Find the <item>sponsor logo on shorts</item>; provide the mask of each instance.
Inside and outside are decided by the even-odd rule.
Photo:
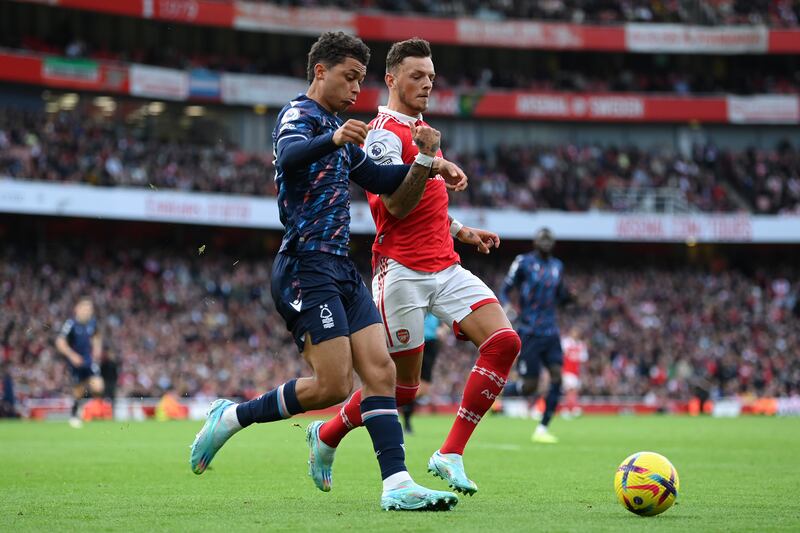
[[[327,304],[323,304],[325,305],[320,305],[320,316],[322,323],[324,329],[329,329],[334,327],[334,321],[332,313]]]
[[[396,331],[396,336],[399,342],[403,344],[407,344],[409,342],[410,338],[410,334],[408,329],[403,328]]]

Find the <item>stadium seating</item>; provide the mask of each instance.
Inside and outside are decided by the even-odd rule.
[[[713,145],[699,146],[686,157],[669,150],[572,145],[556,146],[521,146],[499,145],[492,154],[449,154],[450,158],[460,163],[474,182],[467,194],[452,196],[453,205],[580,211],[594,210],[631,211],[641,206],[629,203],[629,191],[668,189],[692,210],[711,212],[753,211],[759,213],[787,213],[800,211],[800,150],[785,142],[775,149],[723,150]],[[0,175],[20,179],[59,182],[81,182],[102,186],[120,186],[258,195],[275,195],[274,184],[267,177],[273,173],[271,158],[263,154],[247,154],[228,144],[202,145],[147,137],[139,129],[86,110],[50,114],[0,109]]]
[[[39,261],[33,252],[7,249],[0,252],[0,296],[5,305],[0,317],[0,349],[10,363],[19,398],[58,397],[68,390],[69,372],[53,348],[55,334],[79,294],[93,296],[104,328],[107,349],[122,360],[118,392],[125,397],[159,397],[169,390],[194,398],[225,396],[250,397],[301,372],[305,365],[276,313],[268,293],[270,261],[240,260],[225,254],[192,257],[167,249],[83,249],[60,245],[48,247],[48,261]],[[687,400],[702,391],[715,396],[755,395],[786,396],[800,392],[800,321],[797,315],[800,290],[796,268],[765,267],[754,276],[733,270],[714,273],[687,268],[606,268],[598,265],[568,268],[567,280],[579,299],[565,316],[585,333],[591,346],[589,362],[583,367],[583,393],[591,396],[647,398],[651,401]],[[450,338],[445,343],[435,371],[434,390],[439,401],[448,402],[459,398],[465,377],[476,357],[474,346]],[[497,289],[511,257],[495,266],[466,256],[467,265]]]

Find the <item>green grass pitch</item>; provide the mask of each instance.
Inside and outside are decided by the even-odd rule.
[[[305,418],[251,427],[233,438],[215,459],[210,470],[199,477],[190,472],[188,464],[189,445],[200,425],[196,422],[93,423],[75,431],[64,423],[0,422],[0,531],[59,530],[126,531],[474,531],[646,531],[800,531],[798,444],[800,440],[800,419],[752,418],[726,419],[671,417],[586,417],[572,421],[555,420],[552,429],[562,440],[557,446],[533,445],[529,440],[533,422],[490,416],[483,421],[466,451],[466,467],[480,489],[476,497],[462,497],[458,506],[450,513],[392,513],[379,510],[380,481],[377,466],[366,432],[362,429],[347,437],[337,455],[332,493],[318,492],[306,474]],[[611,485],[615,468],[630,452],[653,450],[668,456],[680,473],[681,489],[676,505],[661,516],[641,519],[617,504]],[[417,481],[443,490],[445,484],[426,473],[427,458],[444,439],[451,417],[416,417],[416,433],[406,438],[408,466]]]

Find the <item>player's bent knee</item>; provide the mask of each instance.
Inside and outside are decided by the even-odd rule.
[[[504,366],[511,366],[520,352],[522,345],[520,337],[513,329],[508,328],[504,328],[496,331],[488,337],[480,347],[481,354],[486,354],[491,356]]]
[[[397,377],[397,371],[394,362],[388,357],[375,362],[372,367],[370,372],[374,381],[387,385],[395,386]]]
[[[321,403],[325,403],[330,405],[334,405],[345,401],[349,396],[352,389],[352,382],[348,383],[329,383],[319,388],[319,399]]]
[[[550,383],[555,384],[560,386],[562,383],[562,371],[560,366],[554,366],[548,368],[550,376]]]
[[[316,376],[317,385],[316,390],[317,402],[332,405],[345,401],[353,390],[353,378],[352,373],[346,375],[322,376]]]

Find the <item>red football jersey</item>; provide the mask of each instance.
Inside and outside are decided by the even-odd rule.
[[[568,336],[562,339],[562,347],[564,355],[563,373],[570,373],[580,377],[580,365],[588,360],[588,350],[585,341],[575,339]]]
[[[426,272],[439,272],[460,261],[449,232],[448,205],[448,195],[444,179],[438,176],[427,181],[425,191],[418,205],[403,219],[396,218],[388,210],[379,195],[367,192],[367,197],[376,228],[377,234],[373,246],[373,268],[380,257],[388,257],[411,269]],[[420,118],[411,117],[381,106],[377,117],[370,122],[372,128],[367,137],[364,148],[367,155],[378,164],[412,164],[419,150],[413,142],[408,122],[414,122],[418,125],[429,125]],[[437,155],[443,156],[440,150]]]

